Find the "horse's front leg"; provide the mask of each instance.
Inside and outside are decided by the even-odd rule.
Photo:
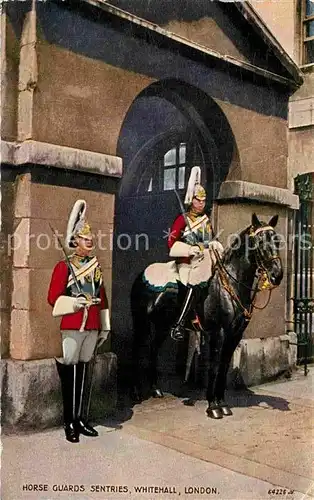
[[[220,363],[216,383],[214,398],[221,410],[224,416],[229,416],[233,414],[230,406],[226,403],[225,398],[225,393],[227,382],[227,376],[231,360],[234,352],[242,337],[244,331],[246,327],[246,325],[236,332],[236,336],[233,332],[226,332],[222,349]]]
[[[216,331],[209,331],[209,357],[208,378],[207,395],[208,407],[206,411],[209,417],[215,419],[219,419],[223,417],[223,414],[222,410],[218,404],[216,397],[216,390],[217,378],[219,373],[219,369],[222,349],[224,338],[224,333],[223,329]]]

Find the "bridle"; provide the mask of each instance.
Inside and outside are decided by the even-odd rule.
[[[249,236],[255,240],[254,252],[256,265],[256,273],[255,286],[252,288],[241,282],[230,274],[226,268],[221,258],[216,250],[214,252],[216,259],[216,265],[221,282],[225,290],[229,293],[231,297],[243,312],[246,321],[250,321],[254,309],[262,310],[266,308],[269,303],[273,289],[279,285],[273,285],[270,280],[269,271],[269,264],[275,260],[279,260],[281,266],[281,258],[278,254],[266,260],[263,256],[255,238],[261,232],[270,230],[274,231],[274,227],[267,225],[269,226],[262,226],[254,230],[251,226]],[[243,304],[235,291],[230,282],[230,278],[235,282],[245,287],[253,293],[251,304],[248,310]],[[268,299],[263,307],[256,306],[255,301],[257,293],[266,289],[269,291]]]
[[[277,287],[277,285],[273,285],[270,281],[269,270],[269,264],[274,261],[278,260],[281,266],[281,258],[279,254],[272,256],[268,259],[265,259],[262,254],[260,248],[255,239],[257,234],[266,231],[270,231],[268,230],[274,231],[274,228],[271,226],[263,226],[253,231],[253,230],[248,234],[253,238],[255,242],[254,255],[257,268],[257,272],[260,277],[260,281],[268,282],[267,285],[262,285],[262,288],[257,291],[260,291],[266,288],[271,290]]]

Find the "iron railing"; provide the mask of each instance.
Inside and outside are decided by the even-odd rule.
[[[308,374],[308,363],[313,360],[314,348],[313,350],[314,302],[314,271],[313,252],[314,220],[313,222],[314,211],[313,207],[314,201],[314,191],[313,187],[314,173],[309,173],[296,176],[295,182],[295,192],[299,195],[300,205],[299,211],[296,213],[295,226],[295,243],[294,266],[294,318],[295,330],[297,334],[298,358],[298,364],[304,364],[304,374]]]

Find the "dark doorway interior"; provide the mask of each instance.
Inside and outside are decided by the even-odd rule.
[[[235,150],[234,139],[228,123],[223,113],[213,100],[197,89],[181,82],[168,80],[151,85],[136,98],[128,112],[122,127],[117,150],[117,154],[123,158],[124,172],[119,194],[116,200],[113,266],[113,305],[112,318],[114,334],[113,339],[113,350],[118,354],[121,380],[128,377],[131,356],[132,328],[129,299],[132,284],[137,275],[148,265],[157,261],[163,262],[168,260],[167,235],[173,221],[180,211],[174,190],[179,192],[183,202],[191,168],[195,165],[200,165],[202,173],[202,183],[207,189],[207,208],[209,212],[218,193],[220,185],[226,178]],[[170,342],[164,347],[161,362],[164,370],[173,368],[175,347]]]

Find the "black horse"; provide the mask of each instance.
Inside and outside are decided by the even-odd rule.
[[[208,405],[207,414],[213,418],[220,418],[224,415],[231,415],[232,411],[224,400],[227,374],[232,356],[248,325],[253,311],[255,297],[261,286],[261,281],[270,288],[280,285],[283,275],[282,265],[279,253],[278,236],[274,230],[279,216],[275,216],[267,223],[260,221],[254,213],[250,226],[236,235],[233,242],[225,251],[222,258],[218,259],[214,273],[198,302],[198,311],[203,329],[203,353]],[[131,306],[133,319],[134,337],[133,343],[134,385],[136,400],[141,401],[147,394],[162,398],[162,389],[158,386],[157,365],[157,354],[177,316],[180,304],[180,293],[164,293],[152,292],[144,281],[142,272],[134,282],[131,293]]]

